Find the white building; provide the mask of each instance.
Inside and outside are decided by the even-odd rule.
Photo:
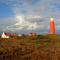
[[[35,36],[37,34],[33,32],[32,32],[27,35],[29,36]]]
[[[1,36],[1,38],[9,38],[9,35],[3,32]]]
[[[19,34],[17,35],[21,37],[22,35],[23,34]]]

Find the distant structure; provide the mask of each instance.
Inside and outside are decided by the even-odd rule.
[[[52,18],[50,18],[50,34],[55,34],[55,28],[54,19]]]
[[[16,35],[21,37],[23,35],[21,34]]]
[[[1,38],[9,38],[9,35],[8,34],[3,32],[1,36]]]
[[[29,36],[35,36],[37,34],[33,32],[32,32],[27,35]]]

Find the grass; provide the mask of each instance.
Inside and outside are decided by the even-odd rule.
[[[21,37],[17,37],[13,38],[15,37],[7,39],[1,39],[0,37],[0,59],[3,60],[38,60],[36,59],[41,60],[53,60],[57,59],[58,60],[60,56],[60,50],[59,52],[60,48],[60,36],[54,35],[36,35],[38,36],[34,36],[28,37],[30,36]]]

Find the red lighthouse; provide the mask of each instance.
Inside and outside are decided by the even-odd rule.
[[[55,34],[55,28],[54,19],[52,18],[50,18],[50,34]]]

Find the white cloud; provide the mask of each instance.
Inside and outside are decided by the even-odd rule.
[[[60,25],[57,23],[60,19],[60,8],[59,10],[60,6],[60,0],[37,0],[39,1],[34,3],[36,4],[32,3],[32,0],[2,0],[1,3],[7,4],[10,8],[11,6],[11,8],[15,15],[15,20],[12,20],[14,21],[12,22],[17,21],[11,25],[6,26],[9,28],[7,29],[16,30],[24,30],[22,29],[27,30],[31,30],[33,25],[34,28],[32,29],[37,30],[45,30],[43,31],[49,30],[49,19],[52,15],[53,16],[55,21],[56,27],[59,31],[60,27],[59,28]],[[10,22],[9,24],[11,24]]]
[[[18,29],[16,30],[21,29],[31,30],[34,29],[32,30],[36,29],[39,29],[39,25],[40,26],[37,22],[37,19],[42,18],[38,16],[32,16],[34,17],[30,16],[16,16],[16,21],[18,22],[13,25],[9,26],[8,25],[8,29]],[[36,19],[33,23],[32,20],[34,19]],[[27,19],[27,17],[28,17],[28,18]],[[15,27],[14,28],[14,26],[15,26]]]

